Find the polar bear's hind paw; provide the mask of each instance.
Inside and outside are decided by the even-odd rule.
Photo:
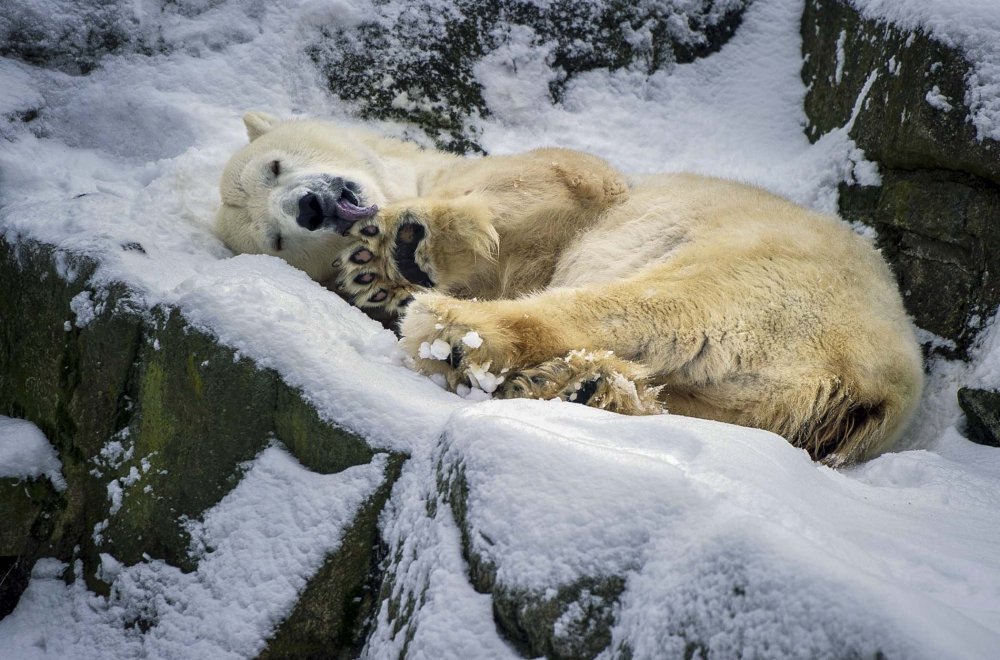
[[[661,388],[651,386],[643,376],[644,370],[637,364],[619,359],[609,352],[574,351],[563,357],[550,360],[536,366],[511,374],[501,386],[496,395],[500,398],[517,398],[560,399],[623,414],[636,415],[660,414],[664,410],[657,398]]]

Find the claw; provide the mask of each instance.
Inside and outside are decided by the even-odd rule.
[[[452,348],[450,353],[446,359],[446,363],[453,368],[457,369],[461,363],[464,357],[464,353],[460,346],[457,345]]]

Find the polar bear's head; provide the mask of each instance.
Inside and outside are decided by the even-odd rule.
[[[355,221],[375,215],[386,202],[384,165],[373,147],[374,137],[358,130],[343,128],[328,122],[297,120],[282,121],[260,112],[249,112],[243,117],[250,143],[231,158],[224,171],[220,184],[222,204],[216,218],[216,233],[234,252],[273,254],[306,271],[314,280],[325,281],[335,272],[330,257],[344,247],[347,239],[342,236]]]

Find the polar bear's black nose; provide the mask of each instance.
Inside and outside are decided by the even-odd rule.
[[[311,231],[314,231],[323,225],[324,215],[321,198],[316,194],[309,192],[304,195],[299,199],[298,206],[298,214],[296,218],[297,224]]]

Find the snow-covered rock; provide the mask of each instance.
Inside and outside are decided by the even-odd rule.
[[[99,2],[128,32],[122,46],[93,51],[85,67],[70,66],[91,2],[8,2],[0,27],[47,11],[39,43],[65,49],[35,60],[20,44],[0,57],[0,235],[0,413],[33,420],[58,450],[67,487],[62,493],[40,478],[0,493],[0,509],[20,513],[1,555],[17,605],[0,623],[0,649],[13,657],[239,657],[332,651],[369,658],[510,658],[524,652],[654,658],[673,648],[683,656],[837,657],[839,651],[917,657],[986,658],[1000,645],[999,460],[995,449],[968,443],[955,394],[960,385],[983,388],[1000,383],[1000,333],[984,311],[969,364],[935,359],[917,419],[898,451],[843,473],[814,465],[780,438],[748,429],[670,417],[624,419],[564,402],[470,402],[409,371],[391,333],[277,258],[231,255],[211,233],[217,178],[227,157],[246,140],[238,116],[247,109],[351,118],[365,111],[365,87],[329,91],[335,62],[360,79],[414,80],[384,100],[418,124],[378,123],[387,133],[439,140],[459,124],[428,92],[469,83],[490,113],[457,110],[463,135],[494,154],[553,144],[593,151],[627,172],[690,170],[749,181],[819,210],[836,211],[840,182],[877,184],[880,177],[847,130],[831,130],[811,144],[804,134],[800,0],[756,0],[752,3],[586,3],[583,16],[660,10],[673,34],[703,34],[719,51],[666,67],[667,51],[658,22],[583,26],[585,33],[625,39],[628,65],[600,38],[579,45],[527,19],[493,22],[489,7],[459,20],[500,30],[469,62],[468,79],[420,78],[428,49],[407,53],[406,33],[389,35],[374,69],[352,73],[329,37],[347,31],[346,49],[407,19],[419,35],[448,35],[446,4],[325,0],[148,0]],[[828,72],[843,87],[857,84],[851,33],[840,27],[831,37]],[[959,95],[936,79],[919,91],[922,109],[952,119],[963,113]],[[970,54],[977,72],[976,131],[990,112],[986,60]],[[553,14],[568,2],[524,2],[526,10]],[[716,11],[740,11],[740,24],[704,22]],[[975,22],[990,26],[996,3],[982,2]],[[945,2],[906,0],[914,15]],[[575,72],[560,59],[578,55],[590,63]]]
[[[366,10],[320,17],[320,31],[308,46],[309,54],[325,74],[331,93],[356,104],[361,117],[409,121],[424,129],[441,148],[462,152],[483,150],[476,121],[490,115],[510,118],[513,104],[528,116],[538,108],[561,100],[568,82],[587,71],[624,69],[647,75],[716,51],[732,36],[750,0],[665,1],[621,2],[610,0],[557,0],[549,3],[530,0],[425,0],[415,3],[373,2]]]

